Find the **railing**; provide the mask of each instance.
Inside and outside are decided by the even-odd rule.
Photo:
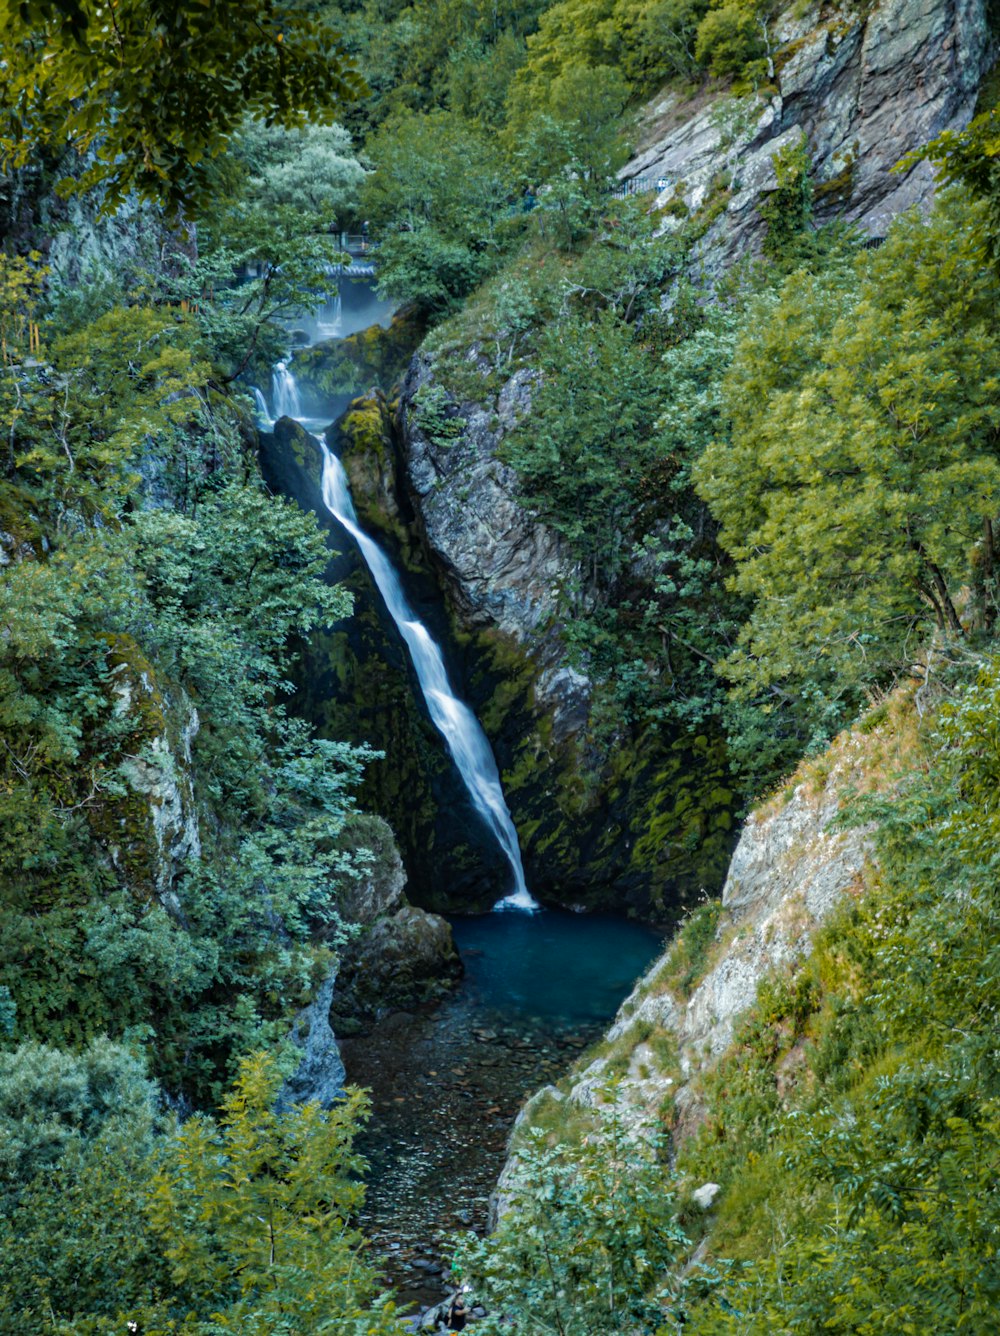
[[[342,250],[354,256],[365,255],[371,250],[374,244],[367,230],[357,234],[343,232],[339,234],[339,243]]]
[[[669,188],[672,183],[670,179],[665,177],[636,177],[619,182],[617,186],[613,188],[611,193],[614,198],[623,199],[631,196],[653,192],[660,193]]]

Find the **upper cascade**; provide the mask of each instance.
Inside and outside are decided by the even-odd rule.
[[[275,364],[272,374],[272,399],[275,419],[287,417],[298,419],[302,414],[299,392],[295,379],[284,361],[280,361]]]
[[[381,547],[360,528],[344,467],[323,440],[314,436],[323,458],[322,493],[326,508],[353,537],[409,653],[431,718],[445,741],[472,801],[492,832],[512,869],[514,886],[512,892],[497,903],[494,909],[536,912],[540,907],[527,888],[517,834],[503,792],[497,764],[485,732],[471,709],[456,696],[450,684],[440,648],[409,605],[393,565]],[[274,417],[288,416],[301,420],[301,404],[295,377],[284,362],[276,363],[273,373]]]
[[[484,731],[470,708],[452,692],[440,648],[408,604],[397,575],[384,551],[359,527],[346,474],[339,460],[323,441],[319,441],[323,459],[322,493],[325,505],[356,541],[391,616],[407,646],[433,723],[444,737],[464,783],[476,807],[494,833],[514,873],[514,891],[498,903],[495,909],[539,910],[539,906],[527,889],[517,835],[504,797],[496,762]]]

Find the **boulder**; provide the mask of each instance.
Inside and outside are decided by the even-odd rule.
[[[328,1109],[343,1093],[346,1073],[329,1019],[337,973],[334,969],[322,983],[313,1001],[298,1014],[293,1024],[291,1037],[302,1053],[300,1063],[294,1074],[286,1080],[280,1091],[275,1107],[279,1113],[292,1104],[315,1102]]]
[[[462,964],[455,947],[450,925],[440,916],[407,904],[390,916],[378,918],[344,953],[342,989],[353,1007],[372,1012],[408,1007],[441,995],[462,976]]]

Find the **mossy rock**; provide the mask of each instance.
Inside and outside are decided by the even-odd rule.
[[[424,321],[410,308],[404,308],[393,317],[389,327],[376,324],[344,338],[322,341],[295,354],[295,371],[300,390],[315,400],[329,400],[375,386],[387,391],[400,381],[425,332]]]
[[[148,795],[131,789],[121,794],[103,796],[86,810],[89,824],[97,840],[108,852],[112,863],[131,892],[143,902],[154,899],[161,854],[156,837]],[[112,707],[123,714],[131,727],[124,750],[135,754],[158,738],[169,738],[168,707],[152,664],[136,641],[130,635],[109,633],[103,637],[108,646],[106,661],[111,687]]]
[[[40,554],[42,550],[42,530],[39,522],[33,514],[33,500],[29,494],[13,483],[0,483],[0,564]]]
[[[349,480],[356,510],[364,524],[388,531],[394,530],[402,537],[399,508],[396,495],[396,462],[394,449],[392,413],[381,390],[373,389],[352,401],[345,413],[327,432],[327,442],[339,457]]]
[[[315,487],[321,487],[323,462],[321,449],[315,437],[294,419],[285,417],[275,422],[272,433],[266,438],[262,434],[261,443],[268,440],[268,461],[270,468],[285,472],[294,477],[297,471],[306,475]]]

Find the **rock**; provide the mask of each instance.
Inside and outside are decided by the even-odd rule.
[[[177,880],[202,854],[192,766],[192,744],[200,725],[198,711],[182,690],[162,687],[152,665],[135,640],[126,634],[108,635],[108,665],[111,671],[115,715],[128,720],[132,735],[130,753],[119,769],[129,791],[96,806],[89,819],[107,849],[112,864],[127,876],[134,887],[156,897],[173,915],[180,917],[180,907],[174,888]]]
[[[435,995],[462,976],[462,967],[448,922],[439,916],[410,905],[405,905],[393,915],[380,918],[359,938],[345,949],[342,967],[343,989],[363,1008],[374,1010],[411,1005]]]
[[[707,1211],[713,1203],[721,1190],[720,1184],[709,1182],[704,1184],[691,1194],[692,1199],[701,1210]]]
[[[424,322],[413,309],[404,307],[396,313],[388,327],[376,324],[341,339],[322,341],[296,353],[295,371],[298,384],[307,396],[317,401],[327,402],[333,398],[376,387],[388,392],[402,376],[425,331]]]
[[[338,841],[339,849],[357,859],[362,849],[371,855],[361,876],[344,887],[338,901],[338,911],[346,922],[363,926],[371,924],[378,918],[394,913],[405,901],[406,874],[390,825],[380,817],[365,813],[353,813],[347,819]]]
[[[302,1057],[295,1073],[282,1086],[275,1107],[279,1113],[294,1103],[316,1102],[328,1109],[342,1095],[346,1076],[335,1037],[329,1023],[329,1015],[337,975],[335,969],[325,979],[312,1003],[300,1012],[293,1023],[292,1038],[302,1051]]]
[[[315,485],[319,485],[322,474],[322,454],[316,439],[296,420],[288,417],[282,417],[275,422],[272,429],[273,446],[269,452],[269,461],[273,464],[284,458],[286,470],[291,470],[292,465],[305,472]],[[293,494],[296,488],[290,483],[286,489]]]
[[[933,169],[925,162],[899,174],[891,170],[908,153],[943,131],[963,128],[973,115],[979,84],[992,56],[982,0],[883,0],[869,11],[788,11],[775,23],[777,91],[738,102],[724,93],[706,105],[686,105],[675,95],[650,103],[644,111],[639,150],[621,172],[621,178],[665,178],[669,183],[658,202],[673,205],[664,227],[676,226],[676,216],[717,199],[724,207],[698,246],[697,263],[716,276],[741,255],[758,251],[765,231],[759,204],[775,183],[771,163],[776,150],[805,137],[816,180],[815,215],[820,223],[840,216],[881,237],[892,217],[912,206],[927,207],[934,193]]]
[[[382,390],[374,388],[354,399],[344,414],[326,433],[327,442],[340,459],[348,476],[355,508],[367,530],[389,530],[397,541],[406,544],[408,536],[403,525],[396,491],[397,471],[393,417]]]
[[[533,371],[519,370],[507,381],[491,404],[458,404],[459,434],[441,439],[425,430],[420,397],[435,387],[431,359],[422,353],[415,358],[404,383],[402,398],[407,486],[419,511],[425,538],[436,559],[443,565],[449,589],[467,626],[494,628],[517,644],[530,643],[533,655],[553,671],[548,684],[538,683],[544,706],[552,705],[557,736],[580,710],[586,711],[590,683],[580,674],[558,677],[563,650],[552,630],[558,618],[558,587],[581,576],[576,562],[565,554],[559,535],[538,522],[518,498],[517,475],[496,457],[505,430],[529,411]]]

